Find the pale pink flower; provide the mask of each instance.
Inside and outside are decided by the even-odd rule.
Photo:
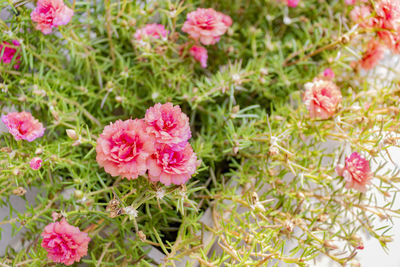
[[[187,15],[187,19],[182,27],[182,31],[188,33],[191,38],[195,40],[199,40],[203,45],[209,45],[217,43],[222,35],[225,33],[232,24],[232,19],[228,16],[222,13],[218,12],[211,8],[206,9],[202,8],[199,8],[195,11],[191,12]]]
[[[139,41],[145,39],[143,40],[152,39],[166,39],[166,38],[168,34],[168,30],[165,29],[164,25],[158,24],[148,24],[143,27],[137,30],[134,35],[134,38]]]
[[[362,58],[359,62],[360,65],[363,69],[368,70],[374,68],[382,57],[383,57],[384,51],[383,46],[377,41],[373,39],[368,43],[367,49],[364,53]]]
[[[354,5],[356,2],[356,0],[345,0],[346,5]]]
[[[41,168],[42,160],[40,157],[35,157],[31,159],[30,164],[31,169],[36,170],[40,169]]]
[[[200,62],[201,67],[206,68],[207,66],[207,62],[208,56],[207,49],[201,46],[193,45],[190,49],[189,51],[190,53],[196,61]]]
[[[146,112],[145,121],[147,125],[146,129],[147,133],[155,136],[156,142],[159,143],[167,144],[176,150],[183,149],[186,145],[187,140],[191,137],[191,134],[188,117],[183,113],[178,105],[175,106],[171,103],[161,104],[159,103],[154,106],[149,108]]]
[[[359,24],[362,27],[371,27],[373,23],[372,20],[371,14],[371,10],[369,6],[361,5],[363,6],[356,6],[350,13],[350,17],[354,22]]]
[[[323,77],[328,78],[326,79],[333,80],[335,78],[335,74],[331,68],[326,68],[323,72]]]
[[[60,222],[55,222],[51,223],[45,227],[41,235],[43,238],[41,245],[48,253],[48,258],[54,262],[58,263],[62,263],[66,265],[71,265],[75,262],[79,262],[81,258],[87,254],[88,246],[90,239],[87,233],[81,232],[79,228],[72,226],[63,218]]]
[[[157,145],[157,149],[155,153],[147,160],[148,174],[150,180],[154,182],[159,181],[165,185],[175,184],[178,185],[186,183],[191,177],[195,172],[199,164],[197,160],[196,154],[194,153],[190,144],[186,142],[186,145],[183,150],[175,151],[168,146],[169,145],[161,144]]]
[[[304,102],[309,112],[310,117],[313,118],[327,119],[331,117],[335,114],[338,104],[341,102],[342,98],[341,92],[338,88],[333,82],[329,80],[315,79],[314,81],[305,84],[305,88],[306,90],[303,97]]]
[[[0,45],[0,62],[2,62],[5,64],[10,64],[14,57],[14,68],[18,70],[20,62],[21,55],[17,54],[17,50],[20,45],[20,44],[17,40],[13,40],[11,44],[7,42],[2,42]]]
[[[400,1],[398,0],[380,0],[375,3],[375,15],[373,21],[373,26],[379,28],[391,30],[395,30],[399,28],[400,24]]]
[[[337,174],[344,177],[346,183],[345,188],[352,188],[359,191],[364,192],[366,191],[366,185],[370,184],[370,180],[373,176],[373,175],[370,169],[369,161],[364,158],[357,152],[353,152],[350,156],[346,157],[345,161],[345,165],[337,165],[336,170]]]
[[[11,134],[14,136],[15,140],[26,140],[30,142],[34,140],[43,136],[45,129],[42,124],[36,119],[28,112],[13,112],[6,115],[2,115],[1,118],[2,121],[6,126]]]
[[[299,5],[300,0],[286,0],[287,4],[287,6],[295,8],[293,7],[297,7],[298,3]]]
[[[134,119],[136,120],[130,120],[123,121],[119,120],[105,127],[103,132],[97,140],[97,145],[96,147],[97,155],[96,159],[99,165],[103,167],[106,172],[113,176],[121,176],[122,178],[135,179],[140,175],[144,175],[146,171],[146,160],[154,151],[154,137],[148,135],[145,131],[145,124],[143,120]]]
[[[36,29],[42,31],[43,34],[49,34],[52,32],[52,28],[62,25],[66,25],[71,19],[73,15],[73,10],[69,8],[64,4],[63,0],[38,0],[36,8],[32,11],[31,16],[32,21],[36,23]]]

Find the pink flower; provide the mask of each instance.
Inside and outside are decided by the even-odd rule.
[[[30,165],[31,169],[36,170],[40,169],[41,168],[42,160],[40,157],[35,157],[30,161]]]
[[[36,8],[32,11],[31,16],[32,21],[37,23],[36,27],[37,30],[41,30],[43,34],[49,34],[52,32],[52,28],[62,25],[66,25],[71,19],[73,15],[73,10],[69,8],[64,4],[63,0],[38,0]]]
[[[323,76],[328,79],[331,80],[335,78],[335,74],[331,68],[328,68],[323,71]]]
[[[346,5],[354,5],[356,2],[356,0],[345,0]]]
[[[186,145],[187,140],[191,137],[191,134],[188,117],[182,112],[179,106],[175,106],[171,103],[162,104],[158,103],[154,107],[150,107],[146,112],[145,121],[147,125],[146,132],[156,137],[155,138],[157,143],[167,144],[175,150],[179,150],[183,149]]]
[[[196,61],[200,62],[201,67],[206,68],[207,66],[207,62],[208,56],[207,49],[201,46],[200,46],[195,45],[191,47],[189,51],[190,53]]]
[[[12,61],[15,56],[14,63],[14,68],[18,70],[21,56],[18,53],[17,55],[17,50],[20,45],[19,41],[13,40],[11,44],[7,42],[2,42],[4,43],[0,44],[0,56],[2,52],[2,55],[0,61],[4,63],[5,64],[10,64]]]
[[[96,160],[100,166],[104,167],[106,172],[113,176],[120,176],[129,179],[135,179],[140,175],[144,175],[146,171],[146,160],[154,151],[154,138],[145,133],[145,121],[136,119],[134,120],[128,119],[130,120],[123,121],[119,120],[105,127],[102,133],[98,139],[96,148],[97,154]]]
[[[71,265],[75,262],[79,262],[81,258],[87,254],[88,246],[90,239],[87,233],[81,232],[79,228],[72,226],[63,218],[60,222],[55,222],[51,223],[45,227],[41,235],[43,238],[41,245],[48,253],[48,258],[53,261],[57,263],[62,263],[66,265]]]
[[[297,6],[300,1],[301,0],[287,0],[287,6],[295,8],[293,7],[297,7]]]
[[[164,39],[168,36],[168,32],[165,28],[164,25],[158,24],[148,24],[141,28],[139,29],[135,32],[134,37],[136,40],[151,39],[151,38],[156,39]]]
[[[339,165],[335,168],[338,175],[343,176],[346,182],[345,188],[352,188],[359,191],[364,192],[366,191],[366,185],[370,183],[370,179],[371,179],[373,175],[370,169],[369,161],[364,158],[359,154],[357,152],[353,152],[350,156],[346,157],[344,166]]]
[[[311,118],[316,118],[327,119],[333,116],[336,111],[338,104],[341,102],[342,98],[341,92],[338,88],[332,81],[328,80],[317,79],[312,82],[304,84],[306,89],[303,99],[308,110]]]
[[[362,27],[371,27],[372,24],[371,11],[370,7],[364,5],[362,6],[356,6],[350,13],[350,17],[354,22],[359,24]]]
[[[1,118],[2,121],[6,126],[11,134],[14,136],[15,140],[26,140],[30,142],[38,138],[43,136],[45,129],[42,124],[37,120],[28,112],[13,112],[6,115],[2,115]]]
[[[182,31],[188,33],[192,39],[196,40],[200,40],[201,44],[207,45],[214,44],[218,42],[220,38],[228,29],[232,24],[232,19],[228,16],[216,11],[211,8],[207,9],[199,8],[195,11],[191,12],[187,15],[187,19],[182,27]]]
[[[374,26],[379,28],[391,30],[395,30],[399,28],[400,24],[400,1],[398,0],[381,0],[376,2],[375,7],[375,13],[376,13],[373,20],[374,24]]]
[[[154,182],[159,181],[165,185],[175,184],[178,185],[186,183],[191,177],[195,172],[199,164],[197,160],[196,154],[194,153],[190,144],[186,142],[186,145],[183,150],[179,151],[175,151],[167,145],[162,144],[158,145],[155,153],[147,160],[148,174],[150,180]]]
[[[368,70],[374,68],[382,57],[383,57],[384,50],[380,43],[373,39],[368,43],[367,49],[364,53],[362,58],[359,62],[359,63],[363,69]]]

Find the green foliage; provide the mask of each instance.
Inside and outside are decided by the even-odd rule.
[[[81,261],[91,266],[149,266],[154,261],[147,255],[152,245],[167,255],[164,264],[168,266],[188,255],[205,266],[261,266],[278,261],[303,266],[321,253],[344,265],[355,256],[359,233],[365,232],[380,240],[383,247],[389,239],[390,217],[400,211],[390,206],[398,191],[397,169],[390,173],[375,172],[374,185],[386,199],[387,205],[379,207],[375,193],[364,194],[344,188],[344,181],[334,173],[338,158],[346,154],[345,143],[355,151],[363,152],[372,160],[393,144],[388,133],[398,133],[399,115],[397,98],[392,95],[396,84],[377,89],[372,98],[369,84],[349,67],[349,47],[342,37],[354,34],[342,1],[302,1],[297,8],[289,8],[276,0],[188,1],[78,1],[67,4],[74,7],[75,15],[70,23],[47,36],[35,30],[31,21],[29,4],[0,1],[0,8],[9,11],[9,17],[0,23],[2,41],[20,40],[21,67],[17,70],[6,64],[0,65],[0,109],[30,110],[46,127],[45,136],[33,142],[15,141],[9,133],[0,135],[0,180],[1,204],[6,206],[17,188],[39,188],[34,204],[27,201],[24,214],[13,210],[0,224],[11,224],[16,233],[24,229],[24,250],[8,249],[1,263],[28,266],[45,266],[50,264],[40,243],[42,228],[52,221],[51,214],[55,211],[63,214],[69,223],[87,231],[92,239],[87,256]],[[193,136],[191,143],[202,163],[196,175],[184,186],[165,186],[150,183],[144,176],[132,181],[110,177],[96,162],[96,139],[106,125],[116,120],[143,117],[146,109],[155,103],[168,101],[178,104],[189,117]],[[187,13],[198,7],[211,7],[232,17],[234,24],[215,46],[208,47],[208,69],[201,69],[182,46],[190,40],[181,30]],[[300,98],[302,86],[321,73],[327,67],[332,68],[342,80],[338,84],[344,96],[339,120],[310,120]],[[147,46],[138,46],[132,40],[137,28],[154,21],[164,24],[170,32],[168,41],[156,40]],[[208,254],[210,244],[202,244],[202,236],[207,231],[211,232],[221,251]],[[30,170],[28,161],[37,154],[45,161],[40,171]],[[213,225],[204,226],[200,220],[207,208],[212,210]],[[376,229],[373,222],[379,218],[387,219],[387,227]],[[337,148],[324,149],[322,145],[327,140],[337,140]],[[123,213],[125,207],[133,207],[138,213],[137,217]],[[65,132],[71,128],[78,134],[78,140],[70,139]],[[372,105],[367,109],[354,107],[363,107],[366,102]],[[331,244],[335,240],[340,244],[337,249]]]

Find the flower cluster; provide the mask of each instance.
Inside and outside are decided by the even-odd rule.
[[[217,43],[222,35],[226,33],[229,28],[232,24],[232,19],[228,16],[211,8],[206,9],[204,8],[199,8],[192,12],[187,15],[187,19],[182,27],[182,31],[189,34],[190,38],[194,40],[196,44],[191,46],[189,51],[195,60],[199,62],[203,68],[207,68],[207,60],[208,56],[207,49],[200,45],[200,43],[204,45],[213,45]]]
[[[51,223],[45,227],[41,235],[43,238],[41,245],[48,253],[48,258],[57,263],[62,263],[66,265],[71,265],[75,262],[79,262],[81,258],[87,254],[88,246],[90,239],[87,233],[81,232],[79,228],[71,225],[64,218],[60,221]]]
[[[158,104],[148,109],[144,119],[131,119],[124,121],[119,120],[105,127],[102,133],[98,139],[96,148],[98,164],[104,168],[106,172],[113,176],[119,176],[129,179],[135,179],[139,176],[143,175],[148,171],[149,179],[154,182],[159,181],[165,185],[176,184],[182,184],[188,181],[195,172],[198,165],[197,157],[188,141],[191,136],[188,117],[182,112],[179,106],[174,106],[170,103]]]
[[[370,40],[367,46],[367,49],[359,63],[363,69],[371,69],[382,59],[384,46],[388,48],[395,53],[400,53],[400,0],[380,0],[373,4],[367,1],[361,1],[361,5],[354,7],[350,14],[351,19],[362,27],[372,32],[376,32],[377,40]],[[349,1],[348,4],[354,4],[356,1]]]
[[[143,27],[137,30],[134,35],[134,38],[138,41],[146,40],[151,39],[166,39],[168,34],[168,30],[165,29],[164,25],[158,24],[148,24]]]

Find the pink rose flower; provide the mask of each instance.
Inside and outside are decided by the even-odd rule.
[[[370,183],[370,179],[374,176],[373,175],[370,169],[369,161],[364,158],[359,154],[357,152],[353,152],[350,156],[346,157],[344,166],[338,165],[336,169],[337,174],[344,177],[346,183],[345,187],[349,189],[352,188],[361,192],[366,192],[366,185]]]
[[[0,59],[0,61],[4,63],[5,64],[10,64],[12,61],[15,56],[14,63],[14,68],[17,69],[19,68],[20,60],[21,57],[18,53],[17,55],[17,50],[20,45],[20,44],[17,40],[13,40],[11,44],[7,42],[2,42],[0,45],[0,56],[2,52],[3,54]],[[4,53],[3,51],[4,49]]]
[[[287,6],[295,8],[293,7],[297,7],[298,3],[299,5],[300,0],[287,0]]]
[[[52,32],[52,28],[62,25],[66,25],[71,19],[73,15],[73,10],[69,8],[64,4],[63,0],[38,0],[36,8],[32,11],[31,16],[32,21],[36,23],[36,29],[42,31],[43,34],[49,34]]]
[[[87,233],[81,232],[79,228],[72,226],[63,218],[60,222],[55,222],[51,223],[45,227],[41,235],[43,238],[41,245],[48,253],[48,258],[53,261],[57,263],[62,263],[66,265],[71,265],[75,262],[79,262],[81,258],[87,254],[88,246],[90,239]]]
[[[36,170],[40,169],[41,168],[42,160],[40,157],[35,157],[30,161],[30,165],[31,169]]]
[[[207,66],[207,62],[208,56],[207,49],[201,46],[199,46],[195,45],[191,47],[189,51],[190,53],[196,61],[200,62],[200,64],[202,68],[206,68]]]
[[[311,118],[316,118],[327,119],[333,116],[336,111],[338,104],[342,101],[342,96],[340,91],[338,88],[332,81],[328,80],[317,79],[312,82],[305,84],[306,91],[305,91],[303,99],[306,106],[309,112]]]
[[[323,73],[323,77],[328,78],[326,79],[333,80],[335,78],[335,74],[331,68],[328,68],[324,70]]]
[[[228,16],[216,11],[211,8],[207,9],[199,8],[195,11],[191,12],[187,15],[187,19],[182,27],[182,31],[188,33],[191,38],[195,40],[199,40],[203,45],[209,45],[217,43],[222,35],[225,33],[232,24],[232,19]]]
[[[42,124],[36,119],[28,112],[13,112],[6,115],[2,115],[1,118],[2,121],[6,126],[11,134],[14,136],[15,140],[26,140],[30,142],[38,138],[43,136],[45,129]]]
[[[148,24],[141,28],[139,29],[135,32],[134,37],[136,40],[151,39],[151,38],[156,39],[166,39],[169,32],[165,29],[164,25],[158,24]]]
[[[191,134],[188,117],[182,112],[179,106],[175,106],[171,103],[161,104],[159,103],[154,106],[149,108],[146,112],[145,121],[147,125],[146,132],[156,137],[155,138],[157,143],[167,144],[175,150],[179,150],[183,149],[186,145],[187,140],[191,137]]]
[[[191,177],[195,172],[199,164],[197,160],[196,154],[194,153],[190,144],[186,142],[186,145],[183,150],[179,151],[175,151],[167,145],[162,144],[158,145],[156,151],[147,161],[148,173],[149,179],[153,182],[159,181],[165,185],[175,184],[178,185],[186,183]]]
[[[99,165],[104,168],[106,172],[113,176],[121,176],[122,178],[135,179],[140,175],[144,175],[146,172],[146,160],[154,151],[154,137],[149,135],[145,131],[145,124],[143,120],[134,119],[136,120],[130,120],[123,121],[119,120],[105,127],[102,133],[98,139],[96,149],[97,155],[96,159]]]
[[[375,40],[373,38],[368,44],[367,49],[364,53],[362,58],[359,62],[360,65],[363,69],[368,70],[374,68],[382,57],[383,57],[384,50],[381,44]]]

